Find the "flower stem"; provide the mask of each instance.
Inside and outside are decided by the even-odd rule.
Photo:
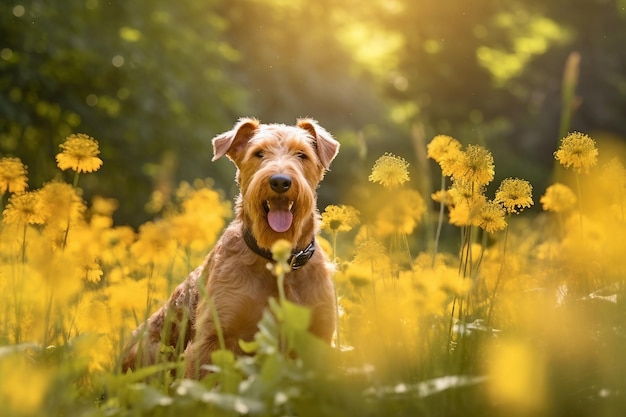
[[[490,305],[488,311],[486,324],[489,326],[491,322],[494,307],[496,298],[499,288],[504,268],[506,257],[506,251],[508,236],[510,219],[511,213],[508,214],[507,224],[505,228],[505,231],[503,243],[502,256],[499,270],[491,299]]]
[[[444,213],[444,201],[443,196],[440,202],[438,220],[434,245],[432,261],[432,265],[434,268],[437,252],[438,254],[438,247],[442,228]],[[442,193],[445,192],[445,177],[443,174],[441,177],[441,189]]]
[[[334,290],[335,302],[336,327],[336,345],[339,350],[341,350],[340,326],[339,309],[339,300],[336,279],[333,286]],[[337,258],[337,238],[338,232],[334,230],[332,235],[333,239],[333,261],[335,262]]]

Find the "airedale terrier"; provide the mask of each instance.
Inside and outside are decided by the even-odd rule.
[[[332,267],[316,240],[319,224],[316,188],[339,150],[339,143],[312,119],[299,119],[296,125],[264,124],[253,118],[243,118],[229,131],[213,138],[214,160],[227,155],[237,167],[236,180],[240,189],[235,208],[235,217],[200,267],[193,271],[175,290],[167,302],[143,324],[135,330],[123,353],[122,366],[124,371],[156,362],[162,353],[162,345],[171,347],[170,351],[184,352],[186,364],[185,377],[200,378],[208,373],[201,365],[210,364],[212,352],[219,348],[214,310],[222,331],[226,347],[236,353],[242,353],[238,340],[252,340],[269,297],[278,297],[277,281],[266,265],[273,260],[269,249],[278,238],[288,240],[292,244],[291,271],[285,276],[284,287],[287,300],[312,308],[311,332],[330,343],[335,329],[335,298],[331,277]]]

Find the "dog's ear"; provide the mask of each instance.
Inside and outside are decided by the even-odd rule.
[[[309,132],[309,133],[315,140],[316,151],[322,165],[327,169],[329,168],[330,164],[337,154],[339,150],[340,144],[332,136],[332,135],[323,128],[317,124],[315,120],[308,118],[297,119],[297,126]]]
[[[237,156],[245,147],[250,139],[258,128],[260,123],[256,118],[241,118],[232,130],[223,133],[217,136],[212,140],[214,151],[213,161],[214,161],[227,154],[234,162],[236,160]]]

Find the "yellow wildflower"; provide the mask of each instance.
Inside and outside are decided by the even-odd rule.
[[[468,180],[453,180],[453,184],[447,192],[449,194],[448,198],[452,200],[452,205],[458,205],[465,204],[470,208],[482,204],[486,201],[486,197],[484,195],[484,186],[480,185]]]
[[[2,158],[0,161],[0,195],[4,195],[7,191],[11,193],[19,193],[24,192],[27,188],[27,167],[23,164],[19,158]]]
[[[486,199],[483,195],[479,195],[473,202],[463,201],[461,203],[449,208],[449,223],[458,226],[474,226],[478,225],[479,214],[486,203]]]
[[[613,157],[610,161],[603,166],[601,178],[603,180],[609,185],[609,187],[614,189],[616,188],[620,189],[626,187],[626,169],[617,157]]]
[[[366,265],[373,264],[388,264],[389,260],[385,246],[377,240],[371,237],[369,237],[360,242],[357,247],[354,263],[358,264],[365,263]]]
[[[566,168],[572,167],[577,173],[583,172],[588,173],[590,168],[596,165],[597,161],[598,151],[595,146],[595,141],[587,135],[578,132],[574,132],[563,138],[558,150],[554,154],[555,158]]]
[[[446,135],[436,135],[427,146],[427,156],[437,162],[441,166],[443,176],[448,176],[452,175],[454,164],[459,161],[463,154],[460,142],[454,138]]]
[[[431,196],[432,200],[438,203],[442,203],[446,206],[450,206],[454,204],[454,200],[453,196],[450,192],[449,190],[439,190],[431,194]]]
[[[493,233],[502,230],[506,227],[505,211],[501,205],[489,200],[486,204],[484,204],[479,213],[478,218],[478,226],[488,233]]]
[[[92,204],[91,209],[92,213],[100,214],[106,216],[112,216],[115,211],[119,206],[119,201],[113,198],[106,198],[99,196],[95,196],[92,200]]]
[[[3,222],[10,224],[44,224],[46,217],[45,207],[41,204],[40,199],[39,192],[33,191],[19,194],[13,194],[9,200],[5,209],[3,212]]]
[[[485,148],[479,145],[469,145],[458,162],[454,165],[452,175],[454,179],[459,180],[471,181],[472,183],[480,185],[485,185],[493,180],[495,173],[494,162],[492,154]]]
[[[543,210],[558,213],[564,212],[572,209],[577,204],[577,198],[574,192],[566,185],[559,183],[555,183],[547,188],[545,194],[539,199],[542,204]]]
[[[272,245],[271,250],[273,259],[277,262],[282,263],[288,263],[289,258],[291,255],[291,251],[292,247],[290,242],[284,239],[279,239]]]
[[[84,279],[91,283],[98,283],[101,279],[103,272],[99,263],[94,258],[89,262],[87,262],[83,265],[82,265],[84,273]]]
[[[52,375],[48,371],[36,367],[23,354],[5,354],[0,359],[0,373],[3,377],[0,381],[0,410],[4,410],[10,415],[36,415],[42,413],[44,400],[53,380]]]
[[[408,166],[409,164],[407,161],[400,157],[386,152],[384,155],[377,159],[372,169],[372,173],[369,177],[369,181],[380,184],[389,189],[394,189],[409,180]]]
[[[496,192],[494,201],[502,205],[505,209],[507,213],[518,213],[533,205],[532,194],[532,186],[528,181],[515,178],[508,178],[503,180]]]
[[[140,264],[147,264],[165,262],[172,262],[176,249],[176,242],[173,238],[172,233],[172,228],[170,223],[163,221],[147,222],[140,226],[138,239],[131,247],[131,253]]]
[[[340,206],[332,205],[327,206],[322,214],[322,219],[321,228],[329,230],[331,232],[340,232],[338,231],[346,232],[350,231],[355,225],[359,223],[359,212],[354,207],[343,205]]]
[[[100,153],[98,146],[98,142],[93,138],[84,134],[74,134],[67,137],[64,143],[59,146],[63,151],[56,155],[57,165],[62,171],[70,168],[74,171],[79,172],[90,172],[97,171],[101,166],[103,161],[96,156]]]
[[[77,193],[76,189],[67,183],[59,181],[51,181],[43,186],[39,192],[41,205],[46,208],[46,223],[58,225],[67,228],[70,223],[74,223],[82,220],[86,207],[82,199]]]
[[[379,211],[376,222],[376,230],[379,236],[387,236],[393,233],[410,234],[419,224],[426,209],[425,204],[421,196],[417,191],[411,190],[399,191],[391,202]]]

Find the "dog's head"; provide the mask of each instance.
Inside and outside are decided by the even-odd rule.
[[[237,165],[237,179],[241,192],[237,206],[244,221],[261,247],[268,248],[279,238],[290,240],[295,246],[312,237],[314,230],[317,213],[316,208],[316,188],[338,152],[339,144],[328,132],[311,119],[299,119],[294,127],[280,124],[261,124],[257,119],[243,118],[231,130],[213,138],[214,160],[226,155]]]

